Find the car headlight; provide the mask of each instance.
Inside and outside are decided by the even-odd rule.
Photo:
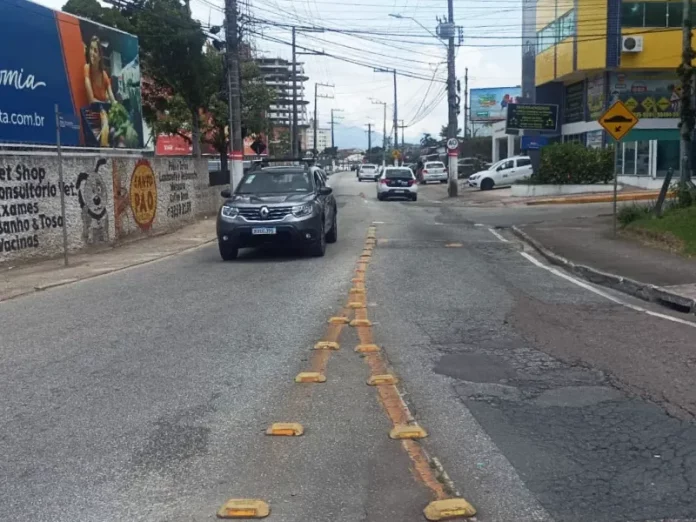
[[[221,210],[221,214],[223,217],[232,218],[236,217],[239,213],[238,209],[237,208],[232,206],[224,205]]]
[[[313,205],[309,203],[305,204],[292,207],[292,214],[296,217],[300,217],[310,215],[313,211]]]

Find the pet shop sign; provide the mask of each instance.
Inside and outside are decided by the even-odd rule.
[[[130,190],[130,204],[134,219],[138,225],[143,230],[147,230],[151,227],[156,215],[157,207],[157,186],[155,174],[150,164],[146,159],[138,161],[131,177]]]

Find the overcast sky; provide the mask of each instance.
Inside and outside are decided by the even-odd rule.
[[[413,17],[434,34],[437,24],[436,17],[446,16],[447,0],[357,0],[353,2],[332,0],[243,0],[242,12],[262,21],[250,25],[251,41],[259,56],[291,58],[291,46],[280,42],[291,42],[290,29],[276,24],[310,25],[343,31],[364,33],[298,33],[296,45],[376,67],[391,68],[420,78],[398,76],[398,117],[406,122],[406,139],[414,140],[426,132],[437,135],[447,120],[447,106],[445,97],[446,51],[443,43],[408,17]],[[455,24],[463,26],[464,41],[456,52],[456,74],[462,85],[465,67],[469,68],[469,88],[520,85],[520,66],[521,2],[517,0],[454,0]],[[336,87],[320,87],[320,92],[335,98],[319,100],[319,121],[322,126],[330,119],[330,108],[341,109],[345,124],[365,127],[368,122],[376,124],[380,133],[383,120],[383,106],[372,104],[370,98],[388,103],[387,132],[392,129],[393,83],[391,74],[373,72],[372,68],[342,61],[326,56],[302,56],[309,81],[305,83],[306,95],[310,100],[309,111],[313,110],[314,82],[331,84]],[[191,0],[193,13],[205,26],[223,24],[223,0]],[[60,9],[65,0],[36,0],[54,9]],[[403,15],[401,19],[390,17],[389,13]]]

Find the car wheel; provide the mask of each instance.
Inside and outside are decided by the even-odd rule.
[[[333,217],[333,223],[331,228],[326,237],[326,241],[329,243],[335,243],[337,240],[337,214],[336,210],[334,210]]]
[[[412,201],[415,201],[413,202],[417,201],[418,197],[416,193],[415,195],[412,196]]]
[[[440,183],[443,184],[447,183],[449,181],[447,180],[441,180]]]
[[[227,243],[219,242],[219,250],[221,257],[224,261],[230,261],[236,259],[238,255],[238,249],[233,247]]]
[[[487,178],[483,180],[482,180],[480,184],[481,190],[489,190],[493,189],[494,185],[493,179]]]
[[[312,244],[309,250],[310,255],[314,257],[322,257],[325,255],[327,240],[326,233],[325,235],[323,228],[323,224],[319,240]]]
[[[377,199],[380,201],[384,201],[384,196],[380,193],[377,194]]]

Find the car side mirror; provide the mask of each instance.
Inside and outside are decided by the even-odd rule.
[[[224,198],[230,198],[232,194],[231,193],[230,189],[225,189],[221,191],[221,196]]]
[[[322,195],[328,195],[332,194],[333,190],[331,187],[324,186],[319,188],[319,194]]]

